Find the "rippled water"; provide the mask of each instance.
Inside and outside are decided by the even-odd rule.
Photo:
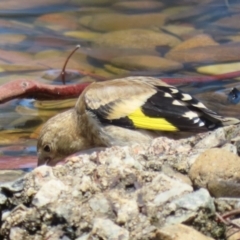
[[[22,0],[19,7],[19,1],[3,0],[0,4],[0,84],[19,79],[30,79],[50,84],[62,84],[58,77],[58,72],[62,67],[67,56],[77,44],[81,44],[81,48],[71,59],[67,68],[78,71],[82,71],[107,78],[128,75],[146,75],[162,77],[183,76],[194,76],[214,74],[239,70],[240,50],[240,28],[239,19],[240,5],[238,1],[204,0],[200,1],[194,0],[137,1],[89,0],[66,0],[32,1]],[[74,105],[75,100],[53,101],[38,101],[31,99],[16,99],[0,105],[0,169],[9,168],[26,168],[36,166],[36,138],[41,125],[51,116]],[[224,115],[239,116],[239,104],[230,104],[227,100],[228,94],[233,87],[238,87],[238,79],[208,83],[196,83],[181,86],[184,90],[192,93],[213,109]],[[75,74],[67,78],[68,84],[96,80],[92,77]]]

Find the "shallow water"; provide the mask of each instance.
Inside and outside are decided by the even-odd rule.
[[[21,7],[16,0],[5,0],[0,2],[0,85],[15,79],[30,79],[50,84],[62,84],[55,70],[61,69],[67,56],[77,44],[81,44],[81,48],[71,59],[67,67],[68,70],[82,71],[95,74],[107,78],[113,78],[125,75],[145,75],[161,77],[183,76],[193,76],[208,75],[239,70],[240,62],[240,30],[239,19],[240,5],[238,1],[210,0],[133,1],[93,0],[81,0],[21,1]],[[30,168],[36,166],[36,138],[41,125],[51,116],[74,105],[75,100],[53,101],[39,101],[32,99],[16,99],[0,105],[0,169],[13,168]],[[227,96],[233,87],[238,87],[238,79],[206,83],[197,83],[181,85],[184,90],[192,93],[213,109],[224,115],[240,117],[239,104],[232,104],[227,101]],[[92,77],[76,74],[67,79],[67,84],[97,80]]]

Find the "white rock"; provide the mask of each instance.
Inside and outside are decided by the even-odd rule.
[[[58,201],[59,195],[60,195],[62,191],[66,191],[67,187],[59,180],[52,179],[43,185],[39,191],[37,193],[33,199],[32,204],[36,206],[37,207],[41,207],[48,204],[56,201],[57,199]]]
[[[128,240],[129,238],[129,232],[125,229],[120,227],[111,221],[112,220],[100,218],[97,218],[94,220],[92,233],[96,235],[96,238],[112,240],[120,239],[123,240]]]

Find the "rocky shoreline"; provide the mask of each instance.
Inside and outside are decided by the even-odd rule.
[[[237,215],[234,215],[235,220],[231,222],[229,226],[218,217],[226,212],[240,208],[240,199],[239,182],[240,176],[239,139],[240,126],[230,126],[210,132],[175,140],[164,137],[157,138],[148,146],[135,145],[126,147],[113,147],[100,150],[91,154],[83,154],[74,156],[68,159],[66,164],[54,167],[42,166],[37,168],[15,181],[2,183],[0,196],[1,214],[1,220],[0,239],[35,239],[76,239],[80,240],[95,239],[155,239],[226,239],[230,240],[239,239],[239,230],[236,222]]]

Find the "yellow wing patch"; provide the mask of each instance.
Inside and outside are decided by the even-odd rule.
[[[138,109],[129,115],[128,116],[129,119],[131,119],[135,127],[145,129],[153,130],[168,131],[179,131],[179,129],[163,118],[152,118],[145,115],[139,107]]]

